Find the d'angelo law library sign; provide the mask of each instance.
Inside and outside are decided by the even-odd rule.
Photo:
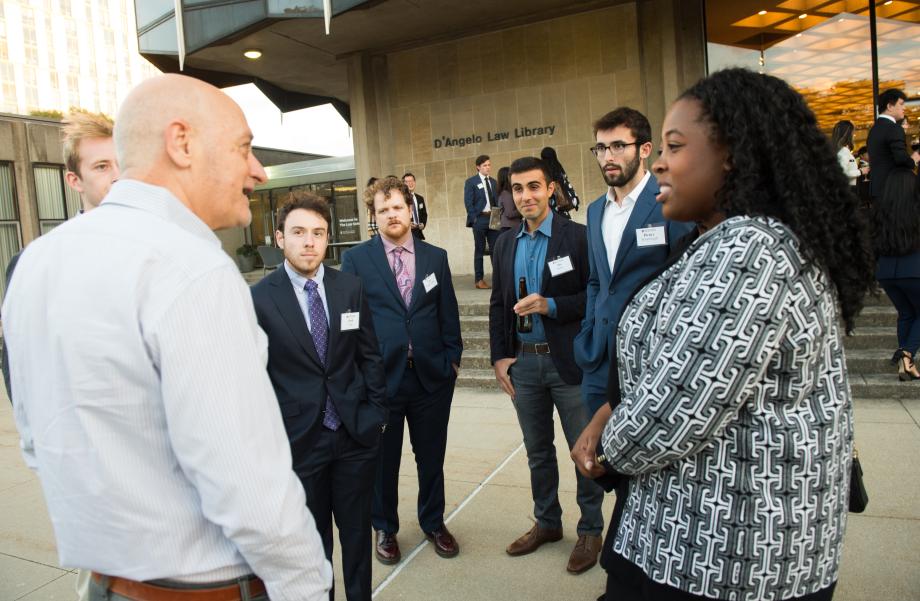
[[[552,136],[557,126],[554,124],[535,127],[517,127],[512,131],[486,131],[484,140],[490,142],[547,135]],[[464,137],[455,137],[441,136],[433,139],[433,148],[436,149],[457,147],[461,148],[468,145],[483,143],[484,139],[481,134],[474,134]]]

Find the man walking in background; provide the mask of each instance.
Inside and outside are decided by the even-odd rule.
[[[474,284],[477,289],[487,289],[491,287],[484,281],[484,270],[483,259],[486,242],[491,252],[494,248],[500,231],[489,229],[491,209],[498,206],[497,191],[497,183],[495,179],[490,177],[491,163],[489,156],[481,154],[475,161],[477,174],[466,180],[464,186],[464,200],[467,216],[466,226],[472,228],[474,239]]]

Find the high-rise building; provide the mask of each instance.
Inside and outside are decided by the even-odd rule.
[[[138,53],[133,3],[128,0],[0,0],[0,112],[26,114],[38,110],[64,111],[73,106],[92,111],[114,115],[120,101],[135,84],[160,72]]]

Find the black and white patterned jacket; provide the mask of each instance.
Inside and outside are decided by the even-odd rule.
[[[700,237],[681,258],[641,290],[623,312],[617,339],[621,399],[604,431],[601,444],[613,469],[633,476],[612,551],[641,568],[650,579],[700,596],[737,601],[781,600],[818,591],[836,582],[846,521],[852,445],[852,408],[834,291],[825,273],[802,258],[794,234],[776,219],[731,217]]]

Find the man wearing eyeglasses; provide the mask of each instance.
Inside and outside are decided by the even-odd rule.
[[[657,182],[644,164],[652,151],[650,123],[642,113],[627,107],[620,107],[598,119],[594,125],[596,145],[589,149],[596,159],[609,191],[589,205],[587,218],[590,273],[587,288],[586,314],[574,343],[575,361],[583,371],[582,397],[593,419],[576,444],[573,455],[582,447],[593,455],[599,437],[612,409],[605,403],[610,361],[613,351],[616,328],[623,308],[638,287],[664,264],[675,245],[692,228],[691,224],[665,221],[656,200],[659,190]]]

